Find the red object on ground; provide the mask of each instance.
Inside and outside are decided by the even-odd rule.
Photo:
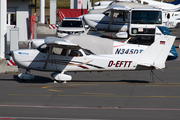
[[[88,10],[86,9],[59,9],[57,14],[59,17],[59,21],[60,21],[65,17],[79,17],[80,16],[88,13]]]
[[[36,15],[29,15],[29,26],[28,39],[33,39],[34,29],[35,22],[36,18]]]

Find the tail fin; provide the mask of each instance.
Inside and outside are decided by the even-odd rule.
[[[141,63],[140,61],[139,65],[143,65],[143,66],[159,68],[160,69],[165,68],[165,62],[167,58],[171,48],[173,44],[176,37],[175,36],[171,36],[162,34],[161,30],[159,29],[163,29],[162,26],[158,26],[157,28],[156,26],[155,40],[153,44],[152,42],[152,45],[144,51],[141,55]]]
[[[175,0],[172,2],[165,2],[168,3],[176,5],[180,4],[180,0]]]

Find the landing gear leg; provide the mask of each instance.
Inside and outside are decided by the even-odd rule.
[[[67,83],[67,81],[71,81],[72,79],[72,77],[71,76],[64,73],[64,71],[60,72],[62,73],[52,73],[51,76],[55,79],[54,83],[57,83],[58,80],[58,82]]]

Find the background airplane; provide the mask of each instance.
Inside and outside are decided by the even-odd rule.
[[[178,0],[176,0],[172,3],[165,2],[161,1],[149,0],[136,0],[137,2],[142,4],[149,5],[154,7],[161,8],[163,10],[168,11],[175,12],[179,10],[180,10],[180,1]]]
[[[142,3],[140,4],[149,5],[155,7],[160,8],[166,11],[172,11],[174,12],[180,10],[180,2],[179,0],[175,0],[172,2],[165,2],[162,0],[163,1],[149,0],[116,0],[112,1],[101,1],[93,3],[97,6],[93,7],[93,9],[104,9],[108,7],[112,4],[116,4],[115,3],[124,1],[129,2]]]
[[[177,28],[180,21],[179,18],[180,17],[178,13],[162,11],[161,9],[152,7],[147,5],[137,4],[139,3],[125,2],[118,2],[118,4],[112,4],[109,9],[104,12],[103,14],[87,14],[83,16],[84,21],[91,27],[95,29],[96,30],[106,30],[117,31],[116,37],[121,38],[126,38],[130,36],[135,36],[139,35],[144,36],[150,36],[154,35],[155,31],[155,27],[156,25],[161,26],[165,26],[169,28]]]

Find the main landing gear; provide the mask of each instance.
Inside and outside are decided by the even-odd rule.
[[[66,74],[64,74],[64,70],[63,72],[59,73],[56,72],[51,74],[51,75],[54,79],[55,80],[54,83],[60,83],[58,82],[67,83],[67,81],[71,81],[72,79],[72,77],[70,75]]]
[[[73,78],[69,75],[64,73],[64,71],[63,71],[60,73],[56,72],[51,74],[51,75],[54,79],[54,83],[58,83],[62,82],[63,83],[67,83],[67,81],[71,81],[72,79]],[[22,80],[28,80],[26,81],[34,79],[36,77],[34,75],[28,74],[31,72],[28,70],[27,69],[25,73],[21,73],[17,76]]]

